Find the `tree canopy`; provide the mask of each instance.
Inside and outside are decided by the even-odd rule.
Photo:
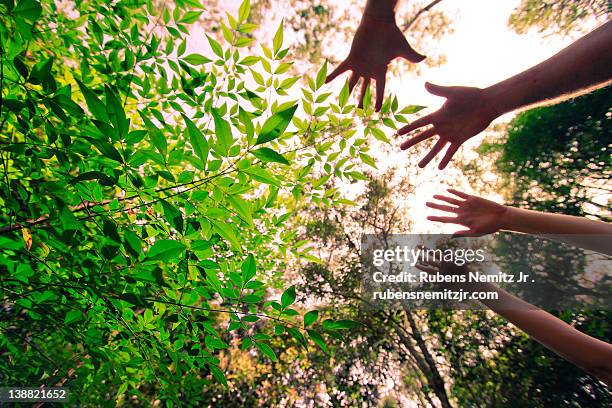
[[[336,177],[353,183],[364,178],[360,168],[376,164],[368,153],[369,135],[388,141],[379,125],[394,128],[419,108],[399,108],[396,98],[387,99],[381,116],[374,117],[370,100],[359,112],[348,101],[346,84],[338,98],[323,89],[327,64],[312,77],[289,76],[291,62],[280,25],[270,44],[255,44],[248,0],[219,23],[222,42],[209,33],[204,38],[211,51],[194,49],[188,42],[189,27],[207,12],[198,1],[186,0],[165,4],[143,1],[95,1],[58,4],[52,1],[11,0],[0,3],[1,91],[0,274],[2,290],[0,337],[2,383],[35,383],[41,378],[79,391],[74,400],[84,404],[143,403],[153,395],[169,405],[202,399],[202,387],[212,382],[227,383],[220,354],[236,343],[244,353],[255,353],[272,361],[278,358],[270,343],[275,337],[326,353],[334,341],[344,340],[356,323],[294,308],[300,294],[280,278],[293,262],[316,261],[306,243],[299,243],[288,222],[305,203],[328,207],[347,202],[337,189],[327,189],[325,181]]]
[[[605,198],[609,188],[608,182],[611,162],[610,149],[612,130],[609,110],[612,105],[612,89],[608,87],[552,106],[536,108],[517,115],[508,126],[507,139],[482,145],[481,151],[497,150],[500,154],[496,166],[505,179],[511,204],[521,207],[573,215],[589,215],[605,220],[610,220],[605,210],[608,205]]]

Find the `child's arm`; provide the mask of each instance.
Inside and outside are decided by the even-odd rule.
[[[448,191],[455,196],[437,195],[433,197],[445,203],[428,202],[427,207],[456,214],[452,217],[446,216],[429,216],[429,220],[438,222],[459,224],[465,226],[467,230],[459,231],[454,235],[480,235],[494,233],[500,230],[514,231],[531,234],[548,235],[557,240],[610,255],[612,255],[612,224],[580,217],[535,211],[506,206],[475,196],[466,194],[450,188]]]
[[[490,283],[469,284],[468,291],[489,292],[496,292],[498,300],[481,300],[481,302],[519,328],[546,347],[565,359],[595,376],[608,385],[612,385],[612,345],[592,337],[579,331],[570,325],[546,312],[512,295],[500,288]],[[432,274],[438,272],[445,274],[457,275],[466,273],[467,268],[455,266],[451,263],[441,263],[430,262],[416,265],[419,269]]]
[[[498,293],[498,300],[483,300],[482,303],[509,321],[546,347],[570,362],[582,368],[607,384],[612,386],[612,345],[581,332],[565,322],[542,310],[514,296],[490,283],[483,283],[480,290]]]

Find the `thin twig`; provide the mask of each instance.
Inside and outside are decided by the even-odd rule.
[[[418,20],[421,15],[429,11],[435,6],[441,2],[443,0],[435,0],[430,3],[424,7],[419,10],[411,19],[406,22],[402,28],[402,31],[405,32]]]

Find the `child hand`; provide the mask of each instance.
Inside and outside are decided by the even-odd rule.
[[[434,202],[427,202],[426,205],[431,208],[455,214],[455,216],[430,216],[426,218],[430,221],[457,224],[467,227],[467,229],[455,232],[452,236],[477,236],[494,233],[504,228],[508,209],[508,207],[496,203],[476,196],[466,194],[453,189],[447,191],[457,197],[453,197],[444,195],[434,195],[434,198],[452,205],[452,206]]]

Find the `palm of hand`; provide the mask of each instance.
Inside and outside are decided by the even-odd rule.
[[[326,82],[330,82],[344,72],[348,70],[352,71],[348,84],[350,94],[360,78],[363,78],[359,106],[363,106],[366,88],[373,78],[376,82],[376,100],[375,107],[378,112],[383,103],[387,67],[390,62],[397,57],[402,57],[414,63],[419,62],[426,58],[412,49],[393,20],[383,20],[364,15],[352,43],[349,55],[328,77]]]
[[[458,236],[463,235],[482,235],[496,232],[503,228],[503,224],[506,214],[508,208],[492,201],[475,196],[469,195],[453,189],[448,189],[448,191],[455,196],[438,195],[434,195],[434,198],[446,204],[427,202],[426,205],[431,208],[455,214],[455,216],[429,216],[428,219],[432,221],[464,225],[468,229],[456,232],[454,235]]]
[[[462,143],[486,129],[493,119],[493,116],[482,95],[482,90],[478,88],[462,87],[457,87],[452,96],[450,96],[438,112],[435,113],[432,122],[440,138],[452,143],[462,144]]]
[[[356,75],[361,76],[375,78],[385,75],[389,63],[394,59],[402,55],[402,50],[409,46],[403,35],[397,26],[393,23],[374,20],[370,20],[361,24],[355,35],[349,55],[346,61]]]
[[[482,89],[470,87],[445,87],[427,83],[426,87],[430,93],[448,98],[443,106],[437,111],[419,119],[399,130],[398,134],[404,134],[427,125],[434,125],[401,144],[403,151],[438,134],[439,139],[432,149],[419,163],[419,167],[424,167],[449,143],[451,143],[439,165],[439,169],[444,169],[458,149],[465,141],[483,131],[497,115],[494,109],[488,102]]]
[[[467,227],[476,234],[488,234],[498,232],[502,227],[501,219],[505,211],[505,207],[491,201],[475,196],[469,196],[464,203],[456,211],[458,223]]]

